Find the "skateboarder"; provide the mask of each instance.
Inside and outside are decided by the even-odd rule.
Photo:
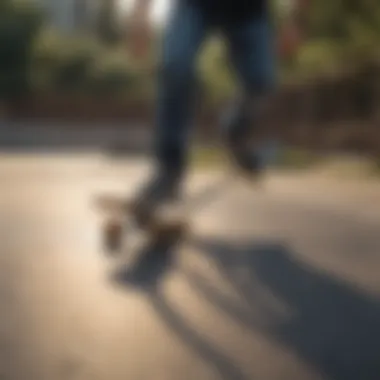
[[[262,170],[259,157],[246,143],[248,138],[258,119],[258,106],[263,98],[272,90],[276,81],[275,52],[275,42],[273,34],[268,0],[175,0],[164,37],[159,75],[158,113],[155,128],[155,152],[156,165],[155,172],[138,194],[134,209],[135,216],[140,217],[146,216],[157,210],[156,206],[175,203],[182,196],[180,188],[187,164],[188,139],[194,77],[194,69],[198,51],[209,32],[215,28],[221,32],[227,43],[232,62],[241,85],[241,94],[225,122],[225,142],[231,157],[239,169],[249,175],[256,174]],[[132,46],[140,55],[146,49],[149,36],[148,16],[152,0],[136,0],[132,23]],[[297,27],[294,16],[296,9],[299,10],[300,0],[289,0],[294,2],[289,7],[287,28],[279,35],[290,48],[297,37]]]

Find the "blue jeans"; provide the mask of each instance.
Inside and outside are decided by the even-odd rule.
[[[185,1],[180,1],[172,15],[164,36],[159,83],[158,110],[155,141],[157,158],[160,165],[168,166],[174,169],[182,170],[186,164],[186,158],[188,150],[189,132],[192,117],[191,113],[193,104],[192,100],[195,81],[194,77],[196,58],[202,44],[210,31],[216,27],[225,39],[229,50],[230,59],[244,93],[253,96],[264,94],[272,88],[275,81],[275,62],[273,38],[271,25],[268,14],[255,15],[251,20],[238,24],[214,25],[201,10]]]

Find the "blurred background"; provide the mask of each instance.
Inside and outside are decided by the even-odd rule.
[[[106,219],[95,207],[98,196],[110,192],[124,196],[132,194],[149,170],[146,159],[154,123],[156,82],[161,35],[170,9],[168,0],[156,0],[151,16],[154,35],[146,58],[132,55],[130,10],[131,0],[0,0],[0,380],[137,380],[141,379],[188,380],[380,380],[380,0],[310,0],[311,8],[303,22],[302,44],[296,54],[286,50],[279,56],[279,86],[271,101],[270,111],[260,127],[280,135],[284,144],[262,186],[248,186],[215,170],[190,170],[186,193],[190,199],[192,234],[175,249],[175,256],[139,245],[139,235],[126,233],[126,249],[113,259],[105,254],[101,233]],[[225,56],[223,43],[216,34],[208,41],[199,59],[195,128],[194,163],[201,169],[221,168],[222,155],[215,144],[220,113],[235,91],[234,78]],[[282,15],[274,1],[274,22],[278,25]]]
[[[131,54],[128,37],[129,14],[133,0],[2,0],[0,8],[0,109],[3,131],[12,124],[12,131],[34,125],[61,124],[70,129],[107,127],[109,131],[123,133],[126,146],[137,148],[137,141],[130,136],[150,135],[154,114],[155,82],[161,36],[169,8],[169,1],[156,1],[152,14],[154,36],[148,57],[138,59]],[[376,163],[380,159],[380,4],[376,1],[337,1],[321,0],[312,2],[308,18],[304,20],[302,44],[296,54],[281,54],[280,59],[280,85],[273,97],[270,116],[261,127],[266,129],[269,122],[292,149],[287,161],[311,161],[316,154],[344,153],[365,155]],[[199,58],[199,75],[196,130],[207,140],[216,130],[219,111],[234,92],[234,79],[225,57],[223,41],[214,35],[207,43]],[[281,17],[281,9],[273,1],[275,21]],[[139,140],[142,145],[145,138]]]

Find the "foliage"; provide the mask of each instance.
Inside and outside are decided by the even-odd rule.
[[[0,95],[20,94],[26,91],[31,85],[38,91],[58,91],[127,94],[131,96],[152,96],[154,85],[151,73],[147,73],[146,68],[157,65],[157,61],[160,36],[158,35],[147,62],[135,62],[128,54],[127,43],[115,18],[115,1],[101,1],[96,27],[96,36],[83,36],[78,34],[71,36],[64,36],[43,27],[43,13],[26,1],[2,0],[0,4]],[[295,58],[291,63],[280,62],[284,80],[301,81],[328,76],[340,75],[344,72],[356,73],[370,66],[379,66],[380,58],[380,2],[376,0],[310,0],[310,9],[308,17],[304,21],[304,42]],[[234,91],[234,81],[229,68],[225,47],[220,39],[214,37],[207,45],[200,58],[200,74],[204,100],[209,104],[214,104],[229,96]],[[277,18],[281,15],[279,9],[274,9]]]
[[[44,30],[34,44],[33,75],[33,82],[36,90],[45,92],[50,91],[59,92],[89,94],[96,96],[128,96],[132,95],[137,96],[145,89],[144,85],[146,76],[142,75],[134,64],[123,46],[107,47],[93,39],[83,36],[62,36],[50,30]]]
[[[136,93],[136,96],[140,88],[141,77],[140,77],[137,69],[130,63],[128,55],[122,51],[115,50],[114,52],[97,59],[92,66],[89,73],[89,79],[90,89],[93,93],[103,95],[128,95],[131,93]]]
[[[346,66],[355,67],[362,65],[379,57],[380,49],[380,3],[375,0],[369,0],[357,1],[353,0],[321,1],[311,1],[310,15],[306,26],[306,34],[308,38],[306,49],[310,49],[310,45],[315,44],[315,41],[319,41],[319,44],[329,45],[330,49],[324,56],[328,61],[335,60],[343,70]]]
[[[317,164],[321,162],[321,157],[316,153],[309,150],[296,148],[288,148],[281,151],[273,165],[277,169],[289,169],[289,168],[302,170],[305,169],[309,169]]]
[[[31,48],[35,37],[39,29],[42,25],[43,19],[42,14],[39,9],[35,8],[26,2],[14,2],[7,0],[2,0],[0,7],[0,97],[7,98],[20,96],[29,89],[29,71],[31,56]]]
[[[122,38],[122,32],[118,24],[116,14],[116,0],[101,0],[100,3],[96,25],[96,30],[97,36],[101,41],[107,45],[113,45],[118,43]]]
[[[228,58],[224,43],[218,38],[210,40],[201,56],[200,63],[201,82],[205,91],[204,92],[204,96],[209,103],[214,104],[219,102],[230,95],[233,91],[235,87],[234,79],[228,65]]]
[[[75,36],[62,36],[51,30],[43,30],[38,37],[34,45],[33,54],[33,82],[37,90],[48,90],[71,91],[80,89],[85,87],[89,69],[100,52],[100,48],[96,42],[85,37]]]

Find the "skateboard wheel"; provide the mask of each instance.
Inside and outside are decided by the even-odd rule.
[[[114,253],[117,251],[121,249],[122,244],[123,232],[123,228],[120,222],[115,221],[111,221],[105,225],[104,232],[104,243],[105,249],[109,252]]]
[[[168,245],[174,244],[178,242],[185,237],[187,230],[187,228],[183,225],[175,225],[177,226],[173,226],[166,228],[158,228],[154,229],[151,233],[151,235],[153,239],[157,244]]]

